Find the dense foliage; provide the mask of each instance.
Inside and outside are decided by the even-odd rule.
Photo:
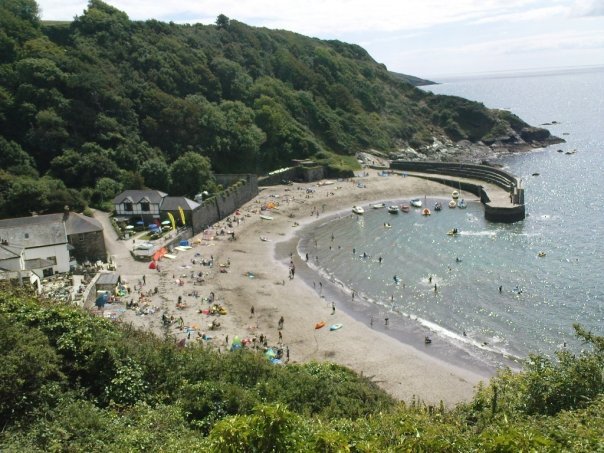
[[[496,135],[512,123],[516,131],[525,124],[515,117],[502,119],[499,112],[487,110],[480,104],[451,97],[434,96],[417,89],[407,80],[419,81],[387,71],[358,46],[335,41],[323,41],[288,32],[251,27],[221,15],[214,25],[180,25],[149,20],[144,22],[130,21],[126,14],[98,0],[90,0],[87,9],[70,23],[41,23],[35,0],[3,0],[0,4],[0,187],[0,215],[17,215],[35,211],[55,211],[67,204],[77,209],[87,204],[101,205],[122,189],[146,186],[192,196],[200,188],[210,189],[213,185],[212,172],[261,172],[289,165],[292,159],[334,155],[354,156],[355,152],[372,148],[387,152],[410,146],[417,148],[431,143],[433,136],[477,140]],[[189,182],[192,176],[204,175],[193,187]],[[183,160],[195,154],[203,158]],[[32,200],[21,205],[14,200]]]
[[[364,452],[387,451],[601,451],[604,437],[604,340],[576,326],[578,337],[586,343],[586,350],[578,355],[563,350],[556,360],[531,356],[523,373],[502,372],[487,385],[479,388],[473,400],[452,409],[427,406],[420,402],[396,403],[372,383],[342,367],[330,363],[274,366],[261,355],[245,351],[226,353],[203,347],[178,348],[170,339],[163,339],[90,315],[80,309],[37,299],[6,289],[0,292],[0,348],[3,365],[0,370],[0,449],[4,451],[211,451],[224,452],[265,451],[349,451]]]

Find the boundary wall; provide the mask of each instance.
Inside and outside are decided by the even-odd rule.
[[[232,214],[244,204],[254,198],[258,193],[258,180],[257,175],[251,174],[229,175],[217,175],[215,177],[217,182],[227,188],[222,191],[203,201],[199,207],[192,211],[192,220],[191,224],[193,236],[203,231],[206,227],[223,219]]]

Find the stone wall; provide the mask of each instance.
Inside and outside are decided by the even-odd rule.
[[[103,231],[97,231],[88,233],[68,235],[68,242],[74,247],[72,254],[80,264],[86,261],[94,262],[98,260],[105,262],[107,261],[107,254],[104,239]]]
[[[227,188],[221,192],[203,201],[199,207],[192,211],[192,217],[191,226],[193,235],[200,233],[208,226],[221,220],[232,214],[244,204],[254,198],[258,193],[258,180],[256,175],[248,174],[244,175],[215,175],[218,182]],[[227,186],[223,183],[231,184]]]
[[[523,220],[526,215],[524,200],[524,189],[520,187],[520,182],[514,175],[494,167],[482,165],[424,161],[393,161],[390,168],[405,171],[412,171],[430,174],[422,177],[463,191],[472,193],[480,198],[485,210],[485,217],[488,221],[509,223]],[[483,186],[465,181],[438,178],[438,174],[456,177],[476,179],[494,184],[508,192],[510,196],[510,206],[493,205],[487,192]]]
[[[313,167],[303,166],[297,166],[288,168],[276,173],[265,176],[259,179],[259,184],[262,186],[269,186],[282,184],[283,182],[288,180],[302,182],[308,182],[317,181],[325,178],[326,174],[325,167],[318,165]]]

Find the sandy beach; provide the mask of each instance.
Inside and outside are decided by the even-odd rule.
[[[238,214],[212,227],[214,234],[199,235],[192,239],[190,250],[175,251],[173,259],[163,258],[159,263],[159,270],[149,269],[149,263],[134,262],[126,253],[115,255],[118,271],[133,290],[128,300],[139,301],[139,293],[151,294],[140,299],[138,310],[120,310],[119,319],[162,335],[170,335],[177,341],[202,343],[226,351],[235,337],[259,340],[260,335],[268,337],[268,345],[281,345],[284,351],[289,351],[289,363],[328,361],[347,366],[368,377],[396,398],[406,401],[420,399],[428,404],[437,404],[442,400],[448,407],[471,398],[476,384],[486,377],[467,369],[444,362],[392,337],[382,325],[377,329],[349,314],[340,302],[324,298],[313,284],[313,274],[295,248],[300,230],[306,225],[340,211],[349,215],[352,206],[425,195],[449,197],[451,188],[417,178],[394,175],[384,177],[370,169],[368,176],[348,181],[306,183],[263,188],[258,196],[240,209]],[[202,313],[213,304],[220,304],[228,314],[218,316]],[[167,328],[163,328],[162,315],[175,320]],[[331,332],[327,326],[340,322],[344,327]],[[315,329],[317,321],[326,321],[326,327]],[[290,278],[291,259],[296,269],[294,277]],[[213,319],[221,324],[215,329],[209,329]],[[261,211],[265,205],[275,205],[273,209]],[[283,328],[279,331],[278,322],[283,316]],[[177,309],[179,295],[184,306]],[[133,247],[130,241],[122,247]],[[205,334],[213,339],[200,339]],[[231,230],[236,239],[229,239]],[[209,302],[212,293],[215,302]]]

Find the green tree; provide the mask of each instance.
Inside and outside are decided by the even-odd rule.
[[[148,160],[140,166],[140,175],[144,178],[145,184],[148,187],[163,191],[168,192],[172,183],[170,169],[166,162],[162,158],[159,157]]]
[[[54,350],[50,347],[47,337],[40,331],[8,320],[4,315],[0,315],[0,355],[2,359],[2,367],[0,367],[0,417],[4,424],[22,416],[28,411],[40,404],[44,394],[43,390],[50,382],[61,382],[62,378],[59,367],[60,361]]]
[[[211,165],[209,159],[197,153],[191,151],[186,153],[173,162],[170,168],[170,174],[172,179],[172,183],[170,193],[173,195],[186,195],[191,197],[208,187],[214,185],[214,178],[211,172]]]
[[[229,26],[230,20],[226,15],[222,14],[218,15],[216,20],[215,23],[218,28],[226,28]]]

